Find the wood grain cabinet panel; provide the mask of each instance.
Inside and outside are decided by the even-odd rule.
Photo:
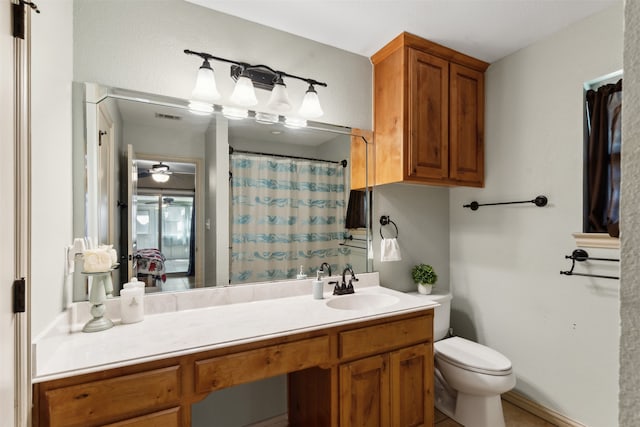
[[[432,338],[432,316],[422,316],[414,318],[342,332],[339,335],[339,350],[341,358],[346,359],[384,352],[393,349],[421,342],[428,341]]]
[[[195,388],[198,393],[212,391],[235,385],[262,379],[319,365],[329,360],[329,336],[319,337],[288,343],[264,347],[199,361],[195,362]]]
[[[172,366],[165,368],[85,383],[56,389],[48,390],[44,393],[44,404],[41,408],[46,412],[40,416],[46,421],[42,424],[54,427],[71,426],[86,427],[106,424],[110,421],[138,415],[178,403],[180,398],[180,366]]]
[[[371,57],[374,69],[375,185],[399,182],[409,182],[450,186],[471,186],[480,187],[484,185],[484,72],[489,64],[440,45],[403,32]]]
[[[391,426],[396,427],[430,427],[434,416],[433,407],[434,402],[433,387],[433,359],[432,348],[428,343],[399,350],[390,354],[391,414]]]
[[[107,425],[104,427],[179,427],[181,421],[180,406],[166,410],[157,412],[120,422]]]
[[[456,64],[451,64],[450,73],[451,80],[450,99],[450,175],[456,182],[474,184],[483,183],[484,177],[484,77],[481,72]]]
[[[378,355],[346,364],[340,367],[340,427],[382,427],[390,425],[389,388],[388,355]]]

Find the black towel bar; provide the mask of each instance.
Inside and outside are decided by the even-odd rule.
[[[520,201],[507,202],[487,203],[479,204],[476,200],[468,204],[463,205],[464,208],[469,208],[474,211],[478,209],[481,206],[489,206],[502,205],[513,204],[534,203],[537,207],[542,207],[547,205],[548,201],[547,196],[541,195],[536,197],[536,198],[532,200]]]
[[[615,262],[619,262],[619,259],[612,258],[608,258],[590,257],[586,251],[582,249],[575,249],[571,255],[565,255],[565,259],[572,259],[572,264],[571,269],[567,271],[560,271],[560,274],[569,276],[573,275],[589,277],[600,278],[619,280],[619,276],[600,275],[596,274],[582,273],[577,273],[572,270],[574,270],[576,261],[581,262],[588,260],[604,261]]]

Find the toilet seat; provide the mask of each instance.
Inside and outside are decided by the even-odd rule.
[[[465,370],[495,376],[504,376],[512,374],[512,366],[510,360],[497,351],[483,345],[458,337],[452,337],[434,343],[435,359],[439,358],[453,365]]]

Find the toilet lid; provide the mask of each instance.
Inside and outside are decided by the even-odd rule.
[[[452,337],[434,343],[435,357],[441,359],[466,370],[492,375],[507,375],[511,373],[512,366],[510,360],[497,351],[483,345],[458,337]]]

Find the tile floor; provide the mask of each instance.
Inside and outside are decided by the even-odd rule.
[[[555,425],[548,422],[512,404],[503,400],[503,409],[506,427],[555,427]],[[436,409],[435,420],[435,427],[463,427]]]

